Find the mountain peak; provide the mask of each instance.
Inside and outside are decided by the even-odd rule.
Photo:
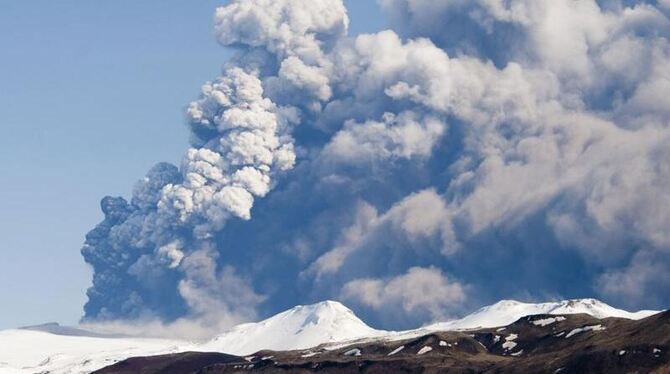
[[[260,322],[242,324],[218,336],[203,346],[207,349],[233,354],[244,355],[253,353],[262,349],[277,350],[289,350],[309,348],[320,344],[380,335],[384,333],[368,326],[361,320],[348,308],[337,301],[327,300],[316,304],[296,306]]]
[[[322,313],[328,313],[355,314],[350,309],[341,303],[337,301],[330,300],[326,300],[314,304],[302,305],[298,305],[286,311],[287,312],[292,311],[296,312],[301,311],[319,314]]]

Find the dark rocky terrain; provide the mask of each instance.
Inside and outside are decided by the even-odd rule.
[[[96,373],[106,374],[145,373],[238,373],[247,372],[284,373],[307,373],[311,372],[340,373],[362,372],[369,373],[596,373],[670,373],[670,310],[638,321],[615,318],[597,319],[588,315],[537,315],[525,317],[506,327],[474,330],[463,332],[438,332],[391,341],[387,339],[363,340],[339,346],[322,346],[307,350],[278,352],[262,351],[246,358],[214,353],[191,352],[162,356],[131,358],[100,370]]]

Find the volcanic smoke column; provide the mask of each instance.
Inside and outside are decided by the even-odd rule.
[[[254,199],[265,196],[271,189],[275,175],[293,168],[296,160],[292,131],[305,107],[317,108],[319,100],[326,100],[332,95],[321,65],[327,62],[323,48],[331,48],[337,39],[346,35],[348,20],[343,4],[337,0],[301,1],[261,1],[233,1],[216,12],[216,33],[220,44],[237,48],[237,56],[224,67],[222,76],[204,85],[199,99],[188,106],[187,117],[191,132],[191,148],[187,150],[180,167],[165,163],[156,164],[135,186],[130,203],[122,198],[105,197],[101,204],[105,219],[87,235],[82,254],[94,270],[93,285],[87,292],[89,300],[85,307],[85,320],[153,318],[170,321],[183,317],[224,325],[255,317],[256,306],[265,299],[232,267],[216,261],[225,248],[213,239],[230,218],[250,219]],[[301,98],[294,107],[288,103],[279,106],[263,91],[271,89],[275,96],[284,87],[292,87],[312,98],[306,105]]]
[[[670,22],[668,1],[479,0],[465,1],[380,0],[392,28],[375,33],[347,36],[348,19],[342,0],[231,0],[216,11],[214,23],[217,41],[238,51],[215,81],[204,85],[202,97],[187,108],[192,143],[180,167],[158,163],[135,188],[132,199],[105,198],[102,204],[105,220],[88,235],[83,254],[95,271],[85,317],[92,319],[156,317],[166,322],[186,318],[220,326],[298,304],[330,298],[344,300],[367,320],[387,328],[409,328],[433,320],[449,318],[502,297],[575,297],[593,292],[620,306],[664,308],[668,301],[670,237],[666,226],[670,219],[670,147]],[[264,197],[250,219],[255,198]],[[280,176],[297,164],[287,179]]]
[[[228,278],[228,283],[233,284],[237,281],[233,269],[227,269],[220,276],[215,264],[216,252],[209,241],[214,232],[221,230],[230,217],[249,219],[255,197],[264,197],[271,188],[273,174],[293,168],[295,157],[290,130],[297,117],[295,110],[280,108],[263,96],[261,82],[256,73],[233,67],[225,70],[224,75],[215,81],[204,85],[202,97],[189,106],[188,115],[193,132],[192,146],[186,153],[180,169],[165,163],[156,165],[136,186],[130,204],[122,198],[104,198],[102,204],[105,220],[88,234],[82,254],[95,269],[93,286],[88,293],[90,299],[86,307],[86,316],[92,318],[139,317],[147,313],[156,313],[161,317],[176,317],[187,311],[205,313],[204,303],[227,304],[217,296],[225,285],[220,278]],[[159,291],[167,285],[175,287],[186,304],[173,295],[171,302],[165,303],[165,291]],[[165,304],[178,307],[174,313],[163,314]],[[249,289],[251,305],[261,300]],[[201,300],[206,293],[211,300]],[[204,287],[207,292],[197,292]]]

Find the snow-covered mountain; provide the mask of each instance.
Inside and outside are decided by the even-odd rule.
[[[247,355],[263,349],[278,350],[290,350],[310,348],[325,343],[347,341],[367,337],[375,337],[384,335],[388,332],[371,328],[362,321],[348,308],[338,302],[332,301],[326,301],[311,305],[298,306],[260,322],[239,325],[198,348],[202,351],[213,351],[239,355]]]
[[[373,340],[378,339],[395,340],[419,336],[435,331],[457,330],[508,325],[525,316],[535,314],[567,314],[586,313],[598,318],[613,317],[640,319],[658,312],[642,311],[633,313],[617,309],[593,299],[581,299],[537,304],[505,300],[483,308],[461,319],[435,324],[414,330],[397,332],[378,330],[369,327],[350,310],[339,302],[328,301],[306,306],[297,306],[260,322],[239,325],[207,342],[198,344],[175,340],[145,339],[114,336],[103,336],[95,332],[50,324],[21,329],[0,331],[0,374],[47,372],[55,374],[66,373],[87,373],[129,357],[153,355],[189,351],[220,352],[238,355],[248,355],[263,349],[278,350],[306,349],[327,343],[330,350],[354,340]]]
[[[437,331],[458,330],[504,326],[510,324],[527,315],[542,314],[551,314],[555,315],[566,314],[578,314],[582,313],[591,315],[597,318],[617,317],[638,320],[660,312],[658,311],[645,310],[636,312],[630,312],[612,307],[600,301],[593,299],[575,299],[555,302],[539,303],[525,303],[512,300],[503,300],[491,305],[482,308],[460,319],[433,324],[425,327],[425,329]]]
[[[87,373],[132,356],[157,354],[180,351],[185,344],[184,342],[156,339],[150,339],[89,336],[81,330],[72,328],[60,328],[50,325],[41,331],[37,328],[25,329],[16,329],[0,331],[0,373],[5,374],[51,373],[57,374],[64,373],[72,374]]]

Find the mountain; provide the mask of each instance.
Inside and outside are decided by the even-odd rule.
[[[615,317],[638,320],[660,312],[658,311],[646,310],[633,312],[617,309],[595,299],[575,299],[555,302],[540,303],[536,304],[519,302],[512,300],[503,300],[491,305],[482,308],[460,319],[429,325],[423,329],[435,331],[461,330],[502,326],[510,324],[524,316],[542,314],[558,315],[567,314],[587,314],[597,318]]]
[[[298,306],[257,323],[250,323],[239,325],[199,347],[200,351],[209,351],[240,355],[247,355],[263,349],[280,350],[287,350],[304,349],[323,344],[385,335],[387,332],[371,328],[362,321],[348,308],[338,302],[332,301],[326,301],[311,305]]]
[[[235,356],[247,356],[262,350],[288,351],[312,349],[300,355],[309,356],[323,350],[338,352],[343,348],[353,344],[372,345],[395,345],[400,341],[416,340],[439,332],[502,326],[508,325],[527,315],[543,314],[548,315],[586,313],[593,319],[611,317],[619,317],[634,320],[656,312],[646,311],[631,313],[617,309],[593,299],[583,299],[539,304],[522,303],[514,301],[502,301],[483,308],[461,319],[432,325],[415,330],[396,332],[373,329],[360,320],[350,309],[335,301],[327,301],[311,305],[297,306],[260,322],[241,324],[207,342],[198,344],[175,340],[145,339],[114,336],[103,336],[95,332],[53,324],[48,324],[20,329],[0,331],[0,373],[87,373],[130,357],[158,355],[170,355],[157,361],[158,367],[168,360],[177,360],[173,364],[180,365],[184,359],[196,364],[223,360],[228,363]],[[178,354],[188,351],[223,353],[228,355],[214,354],[202,356],[195,355],[185,356]],[[145,363],[153,360],[139,360]]]
[[[507,326],[463,331],[436,331],[399,340],[377,339],[366,339],[333,346],[319,346],[308,350],[286,351],[261,351],[256,354],[244,357],[194,352],[147,357],[134,357],[101,370],[95,374],[128,374],[132,373],[155,374],[205,373],[214,374],[249,372],[274,373],[309,373],[313,372],[342,373],[495,373],[670,373],[670,312],[666,311],[640,320],[613,318],[600,319],[586,314],[543,314],[524,317]]]

